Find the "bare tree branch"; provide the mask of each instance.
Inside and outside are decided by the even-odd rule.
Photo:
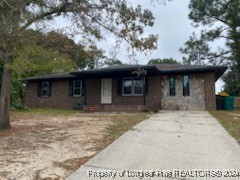
[[[18,33],[20,33],[26,29],[31,25],[36,22],[52,15],[59,13],[66,12],[67,8],[72,4],[67,2],[69,1],[66,0],[62,5],[53,9],[52,10],[41,14],[41,13],[39,14],[35,17],[29,20],[26,24],[21,27]]]

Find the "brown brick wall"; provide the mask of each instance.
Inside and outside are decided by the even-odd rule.
[[[61,81],[53,81],[52,84],[52,90],[51,97],[38,97],[37,95],[37,91],[38,83],[36,82],[32,82],[27,84],[26,94],[25,99],[25,105],[28,107],[49,107],[68,108],[73,108],[74,105],[78,102],[82,102],[84,101],[84,97],[76,97],[68,96],[69,85],[69,81],[65,80]]]
[[[118,79],[114,78],[112,80],[112,104],[115,105],[143,105],[143,97],[141,96],[131,96],[117,95],[117,80]]]
[[[86,80],[86,85],[87,89],[86,91],[87,99],[87,105],[100,105],[101,103],[101,79],[90,79]]]
[[[101,79],[88,79],[87,81],[86,79],[87,93],[87,105],[100,105],[101,103]],[[118,79],[114,78],[112,80],[112,105],[141,105],[143,101],[142,100],[143,98],[139,96],[125,96],[117,95],[117,80]]]
[[[160,82],[159,83],[160,78],[156,76],[154,77],[149,77],[148,84],[149,86],[148,91],[148,95],[146,95],[146,105],[152,107],[158,108],[160,109],[161,100],[160,87],[161,89]],[[143,101],[143,96],[128,96],[118,95],[117,92],[117,80],[116,78],[112,78],[112,105],[143,105],[144,99]],[[91,79],[86,81],[87,91],[87,105],[100,105],[101,103],[101,79]]]
[[[112,102],[111,106],[105,105],[105,111],[113,111],[118,108],[124,111],[135,111],[146,109],[162,109],[161,105],[163,100],[162,93],[162,87],[163,77],[156,76],[148,77],[148,95],[146,95],[146,106],[143,105],[143,96],[125,96],[117,95],[117,79],[115,78],[112,79]],[[68,95],[69,87],[69,80],[64,80],[60,81],[52,81],[52,93],[51,97],[44,98],[42,97],[37,97],[37,89],[38,83],[34,82],[28,83],[26,91],[25,104],[29,107],[50,107],[67,108],[71,108],[78,102],[84,102],[84,97],[72,97]],[[204,84],[205,88],[204,91],[206,95],[205,100],[206,110],[216,109],[215,94],[215,80],[214,73],[209,73],[205,75],[198,75],[204,77]],[[88,79],[86,82],[87,91],[86,89],[87,101],[87,105],[101,105],[101,79]],[[170,88],[167,86],[165,87],[168,89]]]
[[[212,71],[212,73],[207,73],[206,72],[204,81],[205,91],[205,109],[208,110],[216,110],[216,104],[215,87],[215,75]]]
[[[160,77],[158,76],[152,76],[154,77],[149,77],[148,80],[148,86],[149,84],[148,91],[148,95],[146,97],[146,104],[149,108],[154,110],[155,109],[159,109],[160,111],[161,107],[161,81],[162,81]]]
[[[37,97],[37,92],[38,82],[31,82],[27,85],[25,101],[26,106],[31,107],[52,107],[67,108],[71,108],[78,102],[84,102],[84,97],[74,97],[68,96],[69,86],[69,80],[65,80],[61,81],[52,81],[52,90],[51,97]],[[120,109],[128,111],[142,110],[148,107],[152,109],[161,109],[161,93],[160,89],[161,87],[159,82],[160,78],[156,76],[157,77],[149,77],[148,82],[149,87],[148,90],[148,95],[146,95],[146,106],[143,106],[143,96],[127,96],[117,95],[117,79],[115,78],[112,79],[112,106],[106,106],[106,110],[110,111],[117,107]],[[101,105],[101,79],[88,79],[86,82],[87,91],[86,89],[87,101],[87,105]]]

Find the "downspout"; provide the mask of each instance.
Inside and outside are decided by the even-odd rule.
[[[87,82],[85,78],[85,88],[84,86],[85,90],[84,88],[85,92],[84,101],[84,105],[87,105]]]
[[[143,103],[144,107],[146,104],[146,85],[145,80],[146,78],[147,70],[144,70],[143,75]]]
[[[146,88],[145,77],[145,73],[143,76],[143,104],[145,107],[146,103]]]

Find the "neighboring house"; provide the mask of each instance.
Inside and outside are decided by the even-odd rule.
[[[33,77],[24,79],[26,83],[26,90],[25,105],[29,107],[45,107],[72,108],[77,103],[83,103],[85,110],[120,111],[139,111],[148,109],[180,110],[212,110],[216,109],[215,89],[215,82],[225,71],[227,67],[194,65],[164,64],[158,65],[125,65],[75,72],[37,77]]]

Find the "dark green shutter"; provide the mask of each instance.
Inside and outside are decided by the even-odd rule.
[[[82,81],[82,96],[85,96],[86,94],[86,80],[84,78]]]
[[[120,96],[122,95],[122,78],[117,78],[117,95]]]
[[[52,83],[53,82],[49,81],[49,91],[48,96],[51,97],[52,91],[51,93],[52,89]]]
[[[145,95],[148,95],[148,77],[145,77]]]
[[[73,80],[69,80],[69,96],[73,96]]]
[[[42,82],[38,82],[37,92],[37,96],[40,97],[41,97],[42,86]]]

